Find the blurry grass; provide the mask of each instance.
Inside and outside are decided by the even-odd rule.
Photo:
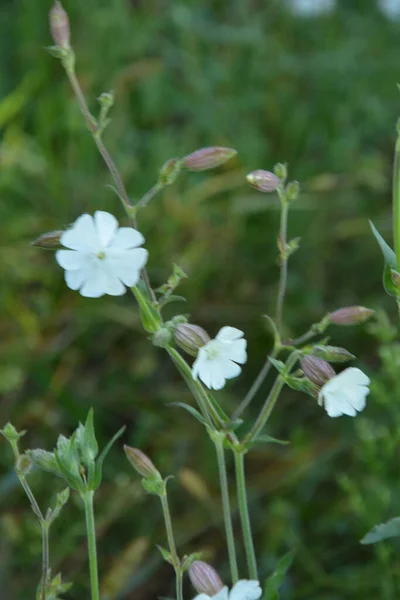
[[[255,168],[271,168],[276,161],[289,161],[291,177],[301,180],[303,194],[293,209],[289,234],[303,237],[301,249],[291,261],[286,318],[288,334],[298,334],[328,310],[351,303],[392,308],[380,289],[381,259],[367,228],[367,216],[390,238],[390,174],[395,123],[398,112],[398,24],[386,22],[370,4],[343,2],[335,15],[309,22],[288,16],[279,2],[173,1],[88,0],[84,3],[65,2],[71,17],[80,79],[93,109],[100,92],[115,89],[116,102],[106,139],[134,199],[154,184],[159,167],[170,157],[181,156],[205,144],[236,147],[239,157],[214,174],[185,175],[144,211],[140,223],[151,252],[150,273],[156,286],[165,280],[174,261],[190,275],[181,288],[189,303],[178,308],[214,334],[226,322],[244,329],[249,340],[250,361],[242,377],[220,394],[226,408],[234,407],[261,365],[271,341],[260,314],[273,313],[277,283],[276,244],[278,213],[275,198],[258,195],[245,186],[244,173]],[[29,242],[44,231],[64,227],[82,212],[105,208],[124,219],[116,198],[106,186],[110,179],[86,131],[59,64],[42,49],[50,43],[46,16],[51,3],[7,0],[0,5],[0,48],[3,61],[0,82],[0,243],[3,255],[0,264],[0,423],[10,420],[27,430],[26,445],[51,448],[59,431],[67,434],[94,404],[98,433],[103,443],[121,424],[129,424],[125,441],[146,450],[163,473],[181,474],[171,486],[172,507],[183,552],[201,549],[223,569],[226,559],[218,507],[218,491],[213,453],[196,421],[166,403],[188,398],[186,389],[163,354],[149,344],[142,332],[131,298],[87,300],[67,290],[51,254],[30,248]],[[272,421],[273,435],[293,440],[290,448],[260,448],[249,457],[251,502],[263,577],[273,568],[278,557],[293,543],[300,548],[285,595],[290,599],[391,598],[398,587],[393,544],[375,549],[359,547],[358,540],[374,522],[400,513],[394,448],[387,447],[383,466],[379,442],[396,435],[388,425],[400,396],[392,364],[373,338],[358,328],[338,332],[334,340],[358,355],[370,373],[382,370],[366,413],[360,421],[331,421],[307,398],[286,392]],[[119,449],[114,449],[106,466],[106,481],[97,501],[102,582],[112,597],[144,599],[173,593],[172,572],[161,561],[153,545],[164,542],[163,524],[156,500],[144,498]],[[40,539],[33,517],[13,475],[8,450],[1,452],[0,588],[9,600],[31,597],[40,572]],[[76,583],[69,597],[78,600],[88,597],[82,512],[74,499],[53,541],[53,564]],[[48,502],[49,477],[34,473],[34,486],[42,503]]]

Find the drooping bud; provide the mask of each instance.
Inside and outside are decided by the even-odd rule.
[[[208,147],[197,150],[183,158],[183,164],[189,171],[202,171],[215,168],[223,164],[232,158],[237,154],[237,151],[231,148],[219,147]]]
[[[288,184],[285,191],[287,200],[290,202],[296,200],[299,194],[300,190],[300,185],[298,181],[292,181],[288,183]]]
[[[167,161],[161,168],[159,174],[159,182],[163,185],[172,185],[176,180],[182,168],[182,159],[174,158]]]
[[[60,239],[61,235],[63,234],[63,230],[56,230],[45,233],[41,235],[31,243],[31,245],[42,248],[48,249],[57,248],[61,248]]]
[[[321,345],[313,346],[312,353],[315,357],[323,359],[329,362],[346,362],[355,359],[356,357],[345,349],[340,347],[336,347],[327,345],[323,346]]]
[[[319,358],[312,356],[303,356],[300,360],[301,367],[305,376],[312,382],[318,386],[322,386],[329,380],[337,374],[335,372],[328,362]]]
[[[246,179],[250,185],[260,192],[268,193],[275,192],[280,183],[280,179],[274,173],[264,170],[258,170],[250,172],[246,177]]]
[[[68,16],[61,3],[57,0],[51,9],[49,15],[50,29],[52,37],[56,45],[66,50],[70,49],[70,29]]]
[[[124,449],[125,453],[129,461],[134,468],[142,477],[147,478],[160,478],[161,480],[161,475],[152,462],[143,452],[138,449],[130,447],[125,444]]]
[[[199,594],[205,594],[208,596],[213,597],[223,589],[224,585],[220,577],[214,568],[202,561],[197,561],[193,562],[189,568],[189,577],[193,586]]]
[[[210,341],[210,337],[204,329],[199,326],[187,323],[183,323],[178,325],[174,331],[174,337],[176,344],[188,354],[192,356],[197,356],[199,349]]]
[[[349,307],[344,307],[333,312],[329,314],[329,319],[331,323],[338,325],[342,325],[349,326],[364,322],[374,315],[375,311],[361,306],[351,306]]]
[[[16,462],[16,470],[24,475],[28,474],[32,467],[32,461],[30,457],[26,454],[21,454],[18,458]]]

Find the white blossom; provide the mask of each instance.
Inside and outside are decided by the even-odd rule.
[[[257,600],[261,597],[262,591],[259,582],[255,580],[239,580],[233,587],[230,593],[227,586],[223,587],[216,595],[212,596],[203,593],[196,596],[193,600]]]
[[[287,0],[290,5],[291,10],[297,15],[306,17],[311,16],[316,16],[333,11],[336,6],[336,0]]]
[[[379,6],[381,10],[385,15],[388,18],[392,20],[400,20],[400,0],[379,0]]]
[[[57,250],[56,259],[59,265],[65,269],[65,280],[68,287],[74,290],[79,290],[82,296],[91,297],[99,297],[105,294],[116,296],[126,293],[126,287],[137,285],[140,275],[140,271],[146,263],[148,255],[148,251],[140,247],[145,241],[141,233],[132,228],[126,227],[119,228],[116,218],[107,212],[96,211],[93,218],[90,214],[81,215],[68,230],[61,235],[59,242],[69,250]]]
[[[336,417],[344,415],[354,416],[365,408],[366,404],[366,397],[370,391],[368,387],[370,380],[360,369],[351,367],[346,369],[342,372],[329,380],[322,387],[319,393],[318,400],[319,405],[323,406],[330,417]]]
[[[226,380],[238,376],[241,372],[241,368],[238,364],[244,364],[247,359],[246,348],[247,342],[243,337],[245,333],[235,328],[227,326],[222,328],[217,335],[216,338],[211,340],[199,349],[197,357],[193,365],[192,374],[194,379],[200,379],[210,389],[218,390],[224,387]]]

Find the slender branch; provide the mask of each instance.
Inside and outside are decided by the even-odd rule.
[[[157,182],[139,201],[136,206],[138,207],[142,207],[147,205],[164,187],[164,186],[161,182]]]
[[[242,530],[250,579],[258,580],[258,575],[256,558],[250,520],[245,477],[244,452],[240,449],[233,449],[235,460],[235,465],[237,489],[238,507],[242,526]]]
[[[169,508],[167,493],[165,488],[165,491],[160,497],[167,535],[168,543],[172,561],[176,576],[176,600],[183,600],[182,580],[183,578],[181,563],[177,553],[173,530],[171,516]]]
[[[96,535],[93,503],[94,493],[93,491],[89,491],[82,496],[82,498],[84,503],[85,511],[87,535],[88,549],[90,573],[91,591],[91,596],[92,600],[100,600],[98,574],[97,554],[96,541]]]
[[[238,580],[238,570],[234,535],[233,531],[231,510],[228,486],[228,482],[225,457],[224,444],[224,436],[217,432],[211,436],[211,437],[215,445],[217,456],[221,493],[223,513],[228,552],[232,581],[234,585]]]
[[[73,54],[67,60],[63,62],[64,67],[82,114],[89,130],[103,159],[107,166],[114,181],[120,198],[127,213],[133,228],[138,229],[137,220],[135,214],[135,209],[130,200],[121,176],[111,156],[103,142],[95,119],[90,112],[85,98],[75,73],[74,60]],[[156,303],[156,297],[150,283],[146,269],[143,268],[141,274],[149,295],[152,301]]]
[[[285,379],[279,374],[276,379],[272,388],[255,423],[242,444],[246,447],[254,440],[258,437],[265,425],[274,407],[282,389],[285,383]],[[286,364],[287,373],[291,371],[298,358],[296,350],[290,354]]]
[[[393,228],[394,246],[398,268],[400,265],[400,155],[400,133],[399,131],[395,146],[393,173]]]
[[[279,194],[281,202],[281,212],[279,236],[280,262],[280,279],[277,299],[276,312],[276,326],[279,333],[280,333],[282,326],[283,309],[287,283],[288,262],[287,245],[287,228],[289,207],[289,203],[285,197],[283,191]]]

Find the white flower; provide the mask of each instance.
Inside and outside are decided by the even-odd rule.
[[[398,20],[400,17],[400,4],[399,0],[379,0],[379,6],[381,10],[385,15],[388,18],[392,20]]]
[[[241,373],[241,369],[237,363],[243,364],[247,361],[246,348],[247,342],[243,337],[244,333],[236,328],[227,326],[222,328],[217,335],[215,339],[211,340],[199,349],[197,357],[192,368],[192,374],[194,379],[200,378],[208,388],[218,390],[224,387],[226,380],[237,376]]]
[[[336,0],[288,0],[292,11],[299,16],[317,16],[321,14],[327,13],[331,11],[335,8],[336,4]]]
[[[96,211],[93,217],[88,214],[84,214],[77,219],[70,229],[63,233],[60,238],[60,243],[70,250],[57,250],[56,259],[59,265],[65,269],[65,280],[69,289],[78,290],[82,296],[91,297],[99,297],[105,294],[117,296],[126,293],[126,286],[130,287],[139,283],[140,271],[147,261],[148,251],[140,247],[144,241],[143,236],[133,228],[125,227],[119,228],[118,223],[114,216],[106,212]]]
[[[365,408],[366,404],[366,397],[370,391],[368,387],[370,380],[359,368],[347,368],[342,372],[329,380],[324,384],[319,393],[318,400],[319,405],[324,406],[327,412],[330,417],[337,417],[343,415],[354,416]]]
[[[216,595],[212,596],[203,593],[196,596],[193,600],[258,600],[262,593],[259,582],[255,580],[239,580],[233,587],[230,593],[225,585]]]

